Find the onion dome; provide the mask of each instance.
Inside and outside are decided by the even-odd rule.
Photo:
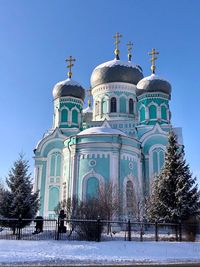
[[[166,80],[160,78],[156,75],[154,73],[147,77],[146,77],[139,81],[139,82],[137,85],[137,95],[140,95],[147,92],[161,92],[170,95],[171,93],[171,87],[170,83]]]
[[[84,101],[85,95],[85,91],[83,87],[78,83],[74,81],[70,78],[69,78],[65,80],[57,83],[54,87],[53,90],[53,98],[56,99],[60,97],[64,97],[69,96],[73,97],[78,98]]]
[[[137,85],[137,95],[140,95],[147,92],[162,92],[166,94],[171,95],[171,86],[169,82],[165,80],[160,78],[156,75],[155,74],[155,68],[156,70],[155,62],[157,59],[156,55],[159,55],[159,52],[154,49],[156,48],[152,48],[151,52],[148,52],[148,53],[151,57],[150,61],[151,61],[152,64],[151,67],[152,74],[149,76],[142,79]]]
[[[115,59],[104,63],[96,67],[93,71],[91,77],[91,87],[93,88],[101,84],[115,82],[121,82],[134,84],[136,85],[143,77],[142,68],[139,66],[135,65],[130,62],[124,62],[115,58]]]
[[[68,79],[65,80],[57,83],[54,87],[53,90],[53,96],[54,100],[60,97],[64,97],[69,96],[73,97],[78,98],[84,101],[85,95],[85,91],[83,87],[78,83],[74,81],[71,79],[72,75],[72,67],[75,65],[72,63],[76,61],[71,55],[66,61],[68,64],[67,68],[69,68],[68,75]]]
[[[107,83],[115,82],[119,82],[130,83],[136,85],[143,77],[142,69],[140,66],[132,64],[131,61],[131,57],[132,57],[131,53],[132,47],[133,44],[130,42],[126,45],[128,45],[128,62],[124,62],[120,60],[119,54],[120,54],[119,46],[120,40],[119,40],[122,36],[121,34],[117,32],[113,38],[115,39],[115,43],[114,41],[115,47],[114,53],[115,55],[115,59],[101,64],[94,69],[91,76],[91,87],[93,88],[99,85]]]

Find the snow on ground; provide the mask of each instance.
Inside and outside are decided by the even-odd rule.
[[[8,240],[0,240],[0,265],[5,265],[10,263],[14,264],[31,263],[37,262],[37,264],[47,263],[51,264],[62,263],[102,263],[106,264],[111,263],[152,262],[164,263],[175,262],[200,262],[200,242],[191,243],[193,242],[144,242],[112,241],[102,242],[70,241],[58,241],[54,240],[50,241],[30,241]]]

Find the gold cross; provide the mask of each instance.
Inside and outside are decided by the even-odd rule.
[[[122,36],[119,32],[116,32],[116,35],[112,37],[115,38],[115,43],[114,41],[115,47],[115,51],[114,52],[116,56],[116,60],[117,58],[119,61],[119,56],[120,50],[119,52],[118,46],[120,42],[119,38],[123,37]]]
[[[75,62],[76,60],[77,59],[73,59],[71,55],[68,60],[67,58],[65,61],[70,63],[67,65],[67,68],[69,68],[68,77],[71,78],[72,76],[72,67],[75,65],[71,62]]]
[[[129,41],[126,45],[127,45],[128,49],[128,60],[131,61],[132,54],[131,51],[132,53],[133,43]]]
[[[152,51],[147,53],[152,56],[150,60],[152,63],[151,67],[152,73],[155,73],[156,66],[155,65],[155,60],[157,60],[157,57],[154,56],[159,54],[160,53],[156,51],[155,48],[152,48]]]
[[[91,107],[91,95],[92,97],[91,91],[91,87],[90,90],[89,88],[87,92],[88,94],[88,106]]]

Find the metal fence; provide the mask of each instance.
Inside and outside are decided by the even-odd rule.
[[[33,240],[78,240],[101,241],[107,241],[112,240],[119,241],[123,240],[128,241],[182,241],[182,224],[162,223],[137,222],[125,221],[106,221],[98,219],[96,220],[83,220],[39,219],[31,220],[18,218],[20,219],[0,219],[0,239]]]

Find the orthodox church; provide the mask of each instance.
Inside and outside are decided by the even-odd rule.
[[[75,60],[71,56],[67,59],[69,71],[67,79],[56,84],[53,89],[53,102],[54,108],[52,128],[47,131],[34,150],[35,168],[34,172],[35,180],[35,190],[39,190],[41,202],[39,214],[45,217],[54,218],[55,214],[54,209],[58,202],[74,196],[81,200],[85,200],[96,195],[100,187],[106,189],[107,183],[112,183],[119,196],[120,213],[118,217],[134,216],[131,209],[133,201],[139,201],[150,189],[151,181],[163,166],[165,150],[168,138],[168,132],[173,128],[170,121],[171,115],[169,105],[171,97],[171,85],[167,80],[159,78],[155,73],[155,62],[158,52],[154,49],[149,53],[152,63],[151,67],[152,75],[144,77],[142,68],[132,63],[131,58],[132,43],[128,42],[128,61],[122,61],[119,56],[120,33],[115,34],[115,58],[97,66],[91,73],[88,105],[84,110],[85,89],[78,83],[72,79],[72,69]],[[182,143],[181,128],[173,129],[178,135],[178,141]]]

